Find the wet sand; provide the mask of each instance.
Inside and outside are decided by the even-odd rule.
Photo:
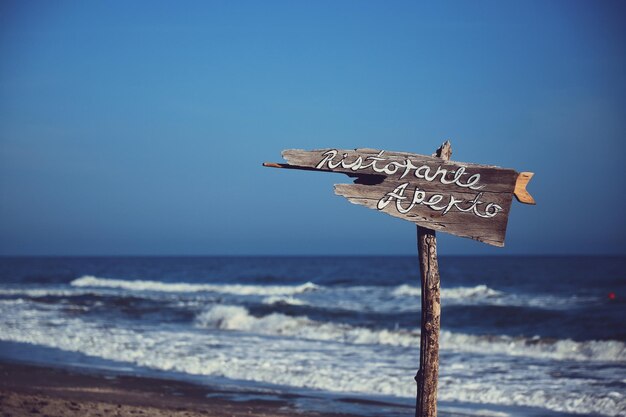
[[[227,392],[217,389],[183,382],[131,376],[113,376],[83,373],[55,368],[0,362],[0,417],[44,416],[53,417],[61,416],[100,417],[109,416],[132,417],[149,416],[160,417],[164,416],[183,417],[229,417],[252,416],[275,417],[291,416],[314,417],[349,417],[347,414],[324,414],[296,410],[288,399],[278,401],[275,396],[263,400],[263,394],[256,395],[254,400],[244,401],[234,401],[228,398]]]

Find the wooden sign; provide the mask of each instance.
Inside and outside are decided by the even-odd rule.
[[[437,389],[439,362],[438,357],[440,321],[440,281],[435,230],[439,230],[459,236],[472,238],[495,246],[503,246],[513,194],[522,203],[535,204],[534,200],[526,190],[526,185],[534,174],[529,172],[519,173],[511,169],[450,161],[452,151],[450,143],[446,141],[433,156],[368,149],[345,150],[327,149],[309,151],[299,150],[285,150],[282,154],[288,164],[266,163],[262,165],[271,167],[336,172],[343,173],[356,178],[353,184],[335,184],[335,193],[347,198],[350,202],[372,208],[417,224],[418,246],[421,280],[421,300],[420,368],[414,380],[418,383],[415,417],[437,417]]]
[[[283,150],[282,155],[288,164],[265,163],[263,166],[344,173],[356,179],[353,184],[335,184],[335,193],[347,198],[350,202],[368,207],[415,223],[423,227],[473,239],[496,246],[504,246],[505,233],[513,195],[522,203],[536,204],[525,188],[534,173],[525,172],[519,173],[513,170],[490,166],[450,161],[432,156],[408,153],[369,149],[342,150],[334,149],[307,150]]]

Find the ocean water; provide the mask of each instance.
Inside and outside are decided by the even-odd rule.
[[[142,373],[277,394],[289,392],[297,395],[303,408],[352,412],[363,415],[412,416],[415,394],[414,376],[419,362],[420,293],[417,257],[174,257],[0,258],[0,358],[133,373]],[[451,257],[441,256],[442,300],[439,395],[441,415],[534,416],[626,416],[626,257]]]

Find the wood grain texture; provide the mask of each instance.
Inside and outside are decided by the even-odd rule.
[[[430,156],[400,152],[383,151],[382,157],[385,161],[377,161],[377,166],[383,166],[388,162],[403,165],[407,159],[416,166],[428,166],[432,173],[439,167],[448,171],[455,171],[461,167],[472,174],[481,174],[481,183],[486,191],[512,193],[518,173],[511,169],[505,169],[493,166],[441,160],[441,159]],[[372,166],[359,169],[345,167],[341,165],[332,168],[325,164],[319,164],[325,159],[324,154],[330,151],[337,151],[336,161],[344,159],[348,165],[360,157],[364,162],[363,166],[373,160],[365,161],[367,157],[377,158],[382,150],[364,149],[347,150],[321,149],[309,151],[292,149],[283,151],[281,156],[293,167],[314,169],[322,171],[361,175],[383,175],[388,178],[401,181],[402,168],[398,168],[394,175],[376,171]],[[420,179],[408,175],[403,178],[420,181]]]
[[[419,260],[421,284],[421,322],[420,345],[420,367],[415,377],[417,388],[415,417],[437,417],[437,400],[438,386],[440,317],[441,313],[440,290],[440,278],[437,255],[437,243],[435,231],[417,225],[417,234],[418,254]],[[435,155],[447,160],[451,157],[452,151],[450,142],[446,141],[437,151]]]
[[[396,204],[390,204],[381,209],[378,208],[378,203],[383,196],[395,187],[388,187],[384,181],[381,185],[335,184],[335,193],[347,198],[350,202],[383,212],[392,216],[413,222],[421,226],[463,237],[469,238],[499,247],[504,245],[506,229],[513,195],[500,193],[490,200],[488,194],[484,201],[496,202],[504,209],[493,218],[483,218],[471,215],[467,213],[452,210],[445,214],[440,211],[433,210],[426,206],[416,206],[406,213],[399,212]],[[467,193],[455,192],[450,195],[456,198],[470,200],[475,197],[476,193]],[[426,191],[426,195],[429,199],[437,191]],[[408,203],[400,204],[407,208]],[[412,193],[407,194],[412,197]]]
[[[437,244],[435,231],[417,226],[417,235],[421,282],[421,323],[420,346],[420,367],[415,378],[417,385],[416,408],[415,417],[437,417],[437,410],[438,377],[439,367],[439,342],[441,307],[440,300],[440,277],[437,256]]]
[[[291,149],[281,152],[288,164],[263,164],[266,166],[342,173],[356,178],[353,184],[339,184],[335,186],[335,193],[346,198],[352,203],[365,206],[428,228],[479,241],[496,246],[504,246],[505,236],[513,195],[523,202],[534,201],[524,188],[532,175],[520,174],[514,170],[493,166],[451,161],[445,158],[402,152],[395,152],[364,148],[352,150],[328,149],[308,150]]]

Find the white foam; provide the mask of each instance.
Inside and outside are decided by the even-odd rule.
[[[202,284],[180,283],[169,283],[157,281],[139,280],[126,280],[103,278],[92,276],[84,276],[72,281],[71,285],[77,287],[90,287],[113,288],[123,289],[131,291],[145,291],[168,292],[186,293],[191,292],[213,292],[238,295],[258,295],[262,296],[281,295],[291,295],[315,290],[320,287],[310,282],[304,284],[292,286],[288,285],[253,285],[231,284]]]
[[[595,297],[582,297],[574,295],[567,297],[559,297],[550,295],[538,294],[511,294],[494,289],[482,284],[471,287],[462,287],[442,288],[441,293],[442,303],[448,305],[483,305],[506,306],[527,307],[547,309],[559,309],[566,308],[583,303],[598,301]],[[404,284],[394,288],[391,293],[394,297],[407,299],[410,298],[414,299],[421,296],[421,288],[412,285]]]
[[[356,344],[373,344],[403,346],[415,345],[415,340],[419,345],[419,333],[383,330],[373,330],[341,324],[316,322],[306,317],[293,317],[278,313],[272,314],[258,318],[250,315],[247,309],[239,306],[217,305],[198,315],[196,321],[199,326],[219,329],[244,331],[266,335],[284,335],[302,339],[332,341]]]
[[[306,317],[294,317],[276,313],[261,317],[252,316],[243,306],[216,305],[197,315],[196,322],[199,326],[217,329],[243,331],[266,335],[286,335],[297,338],[359,344],[375,344],[407,347],[419,345],[419,332],[402,330],[372,329],[335,323],[314,321]],[[468,352],[484,354],[495,354],[559,360],[596,361],[618,362],[626,360],[626,345],[618,341],[594,341],[578,342],[570,340],[544,341],[538,339],[518,338],[506,336],[495,336],[489,337],[450,332],[443,330],[440,336],[441,349],[457,352]]]
[[[261,301],[265,304],[272,305],[278,304],[293,305],[306,305],[307,303],[302,300],[295,298],[292,296],[272,296],[266,297]]]
[[[237,306],[214,306],[197,319],[212,328],[199,330],[142,325],[131,328],[111,325],[107,322],[87,321],[75,315],[67,315],[55,306],[28,301],[0,300],[0,339],[35,344],[159,370],[180,372],[192,375],[204,375],[339,392],[398,396],[408,398],[414,397],[413,375],[415,371],[418,350],[416,345],[407,348],[358,343],[354,336],[346,343],[336,343],[336,336],[362,330],[341,325],[321,324],[306,318],[287,318],[281,315],[253,317],[244,308]],[[440,398],[445,401],[463,401],[478,404],[492,404],[530,406],[563,412],[613,416],[623,415],[626,410],[626,399],[619,392],[607,392],[587,379],[576,377],[555,376],[563,367],[554,361],[511,362],[510,357],[495,356],[490,353],[458,355],[448,353],[444,347],[442,351],[440,388]],[[594,366],[572,362],[566,366],[577,374],[593,373]],[[317,329],[320,334],[336,332],[330,343],[324,340],[311,340],[315,332],[311,329]],[[307,339],[291,336],[301,331],[298,327],[304,327]],[[604,365],[615,373],[618,365]],[[511,372],[511,366],[517,366],[517,372]]]
[[[485,298],[501,296],[504,294],[499,291],[490,288],[485,285],[476,285],[478,286],[470,287],[442,288],[441,291],[441,297],[445,299],[479,298]],[[395,296],[402,296],[417,297],[421,296],[421,288],[406,284],[393,288],[392,293]]]
[[[66,289],[46,288],[0,288],[0,295],[9,296],[43,297],[49,296],[56,297],[67,297],[81,295],[93,294],[93,291],[89,290],[73,289],[64,290]]]

